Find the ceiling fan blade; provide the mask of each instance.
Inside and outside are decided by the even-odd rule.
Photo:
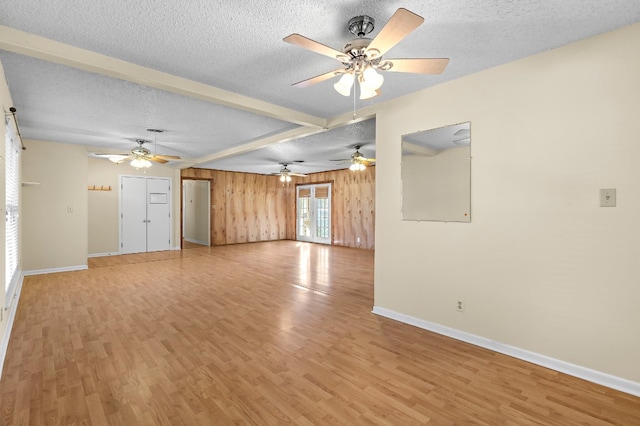
[[[159,156],[153,156],[151,157],[146,157],[147,160],[155,162],[162,164],[168,163],[170,161],[157,157]]]
[[[403,8],[399,8],[389,20],[369,45],[368,50],[376,49],[381,57],[383,55],[424,22],[424,18]]]
[[[294,33],[284,38],[283,41],[312,51],[323,55],[328,56],[334,59],[338,59],[338,57],[345,56],[344,53],[327,46],[296,33]]]
[[[310,78],[293,84],[291,85],[300,88],[305,88],[310,86],[321,82],[331,78],[335,76],[343,71],[341,68],[336,70],[332,71]]]
[[[157,157],[165,159],[173,159],[178,160],[182,158],[179,156],[169,155],[155,154],[155,157]]]
[[[307,174],[293,173],[292,172],[288,174],[291,176],[306,177],[307,177]]]
[[[376,161],[376,159],[374,158],[362,158],[362,162],[363,161],[371,163],[375,163]]]
[[[412,59],[387,59],[394,65],[386,71],[395,72],[416,73],[431,74],[441,74],[449,63],[449,58],[414,58]]]
[[[338,162],[347,161],[351,161],[351,159],[330,159],[332,160],[328,160],[331,161]]]

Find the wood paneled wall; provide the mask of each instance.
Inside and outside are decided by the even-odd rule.
[[[283,185],[276,176],[191,168],[182,170],[181,175],[182,179],[206,179],[211,181],[211,244],[218,245],[286,239],[295,240],[295,186],[301,184],[332,182],[332,230],[333,244],[342,246],[374,249],[375,197],[375,167],[370,167],[362,172],[352,172],[348,170],[342,170],[311,174],[305,178],[296,177],[287,185]]]

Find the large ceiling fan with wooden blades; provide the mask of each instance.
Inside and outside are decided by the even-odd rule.
[[[384,78],[378,71],[430,74],[441,74],[449,62],[448,58],[383,59],[383,55],[397,44],[424,22],[424,18],[404,8],[399,8],[389,20],[374,39],[364,37],[374,29],[375,22],[370,16],[364,15],[352,18],[348,24],[349,31],[357,37],[349,42],[343,47],[342,52],[334,49],[296,33],[284,37],[284,41],[332,58],[336,59],[342,63],[343,67],[293,84],[293,86],[301,88],[308,87],[339,75],[342,75],[338,82],[333,85],[337,92],[345,96],[350,95],[354,81],[358,81],[360,89],[360,99],[369,99],[379,94]]]
[[[355,145],[352,147],[356,150],[349,159],[342,159],[332,160],[330,161],[347,162],[351,162],[349,169],[353,171],[360,171],[372,165],[376,162],[376,158],[367,158],[359,151],[362,145]]]
[[[132,149],[129,154],[95,154],[96,157],[101,157],[106,158],[117,164],[130,160],[133,167],[138,168],[147,168],[151,166],[151,162],[155,162],[161,164],[165,164],[172,160],[181,160],[180,156],[152,153],[150,149],[147,148],[143,145],[150,143],[150,141],[143,139],[136,139],[137,146]],[[147,129],[147,131],[152,132],[156,135],[165,131],[156,129],[155,129]],[[156,141],[154,137],[154,146]]]
[[[274,175],[279,175],[280,177],[280,181],[283,182],[290,182],[292,178],[291,177],[293,176],[304,177],[308,176],[305,174],[295,173],[291,171],[288,167],[288,163],[280,163],[283,167],[281,168],[279,172],[275,172],[271,174]]]

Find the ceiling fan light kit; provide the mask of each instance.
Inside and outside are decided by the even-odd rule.
[[[366,169],[366,167],[363,163],[356,161],[352,161],[352,163],[350,167],[348,168],[352,171],[362,171]]]
[[[337,92],[344,96],[350,96],[352,87],[357,78],[360,91],[360,100],[369,99],[380,94],[380,90],[385,78],[377,71],[387,71],[411,73],[436,74],[442,73],[449,60],[445,58],[431,58],[393,59],[383,60],[382,56],[424,22],[424,18],[403,8],[399,8],[381,30],[374,39],[364,37],[374,29],[375,23],[374,19],[367,15],[363,15],[352,18],[348,23],[348,30],[358,38],[347,43],[341,52],[295,33],[285,37],[284,41],[336,59],[342,63],[343,68],[292,84],[300,88],[307,87],[338,75],[342,75],[334,87]]]
[[[130,162],[131,166],[135,167],[137,169],[144,168],[148,168],[152,165],[150,161],[142,157],[136,157]]]

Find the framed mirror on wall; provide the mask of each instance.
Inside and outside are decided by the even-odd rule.
[[[402,189],[402,220],[417,221],[471,222],[471,122],[465,122],[405,135],[402,136],[402,163],[401,167]]]

